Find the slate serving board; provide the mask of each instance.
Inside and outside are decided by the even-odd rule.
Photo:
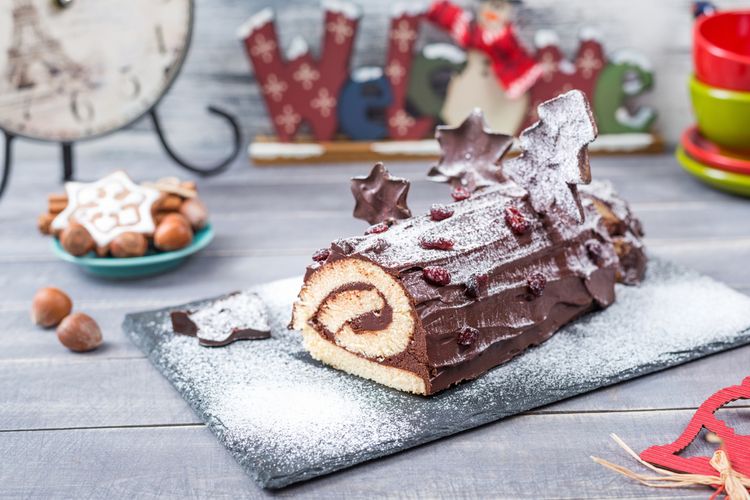
[[[125,332],[169,380],[250,475],[264,488],[277,488],[325,474],[579,394],[673,366],[750,342],[750,298],[706,277],[664,261],[651,260],[646,281],[639,287],[618,286],[616,303],[606,310],[588,315],[558,332],[552,339],[478,379],[429,398],[405,394],[315,363],[302,348],[299,333],[285,329],[302,279],[283,280],[253,288],[268,304],[273,337],[269,340],[239,342],[223,348],[201,348],[195,338],[172,334],[168,311],[205,303],[210,300],[154,311],[129,314],[122,325]]]

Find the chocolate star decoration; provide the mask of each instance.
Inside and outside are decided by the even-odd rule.
[[[513,143],[513,136],[493,132],[487,128],[482,111],[477,108],[457,127],[452,128],[444,126],[437,127],[436,137],[442,150],[442,156],[439,162],[427,173],[429,178],[438,182],[450,182],[454,187],[463,186],[472,192],[480,188],[499,183],[505,180],[499,167],[500,160]]]
[[[356,177],[352,179],[351,187],[356,203],[353,215],[356,218],[364,220],[371,224],[375,224],[383,222],[390,223],[398,219],[404,219],[412,217],[411,212],[407,206],[406,199],[410,184],[406,179],[392,177],[382,163],[376,163],[367,177]]]
[[[528,191],[531,204],[536,211],[543,214],[555,213],[565,222],[581,223],[585,219],[576,185],[590,183],[591,177],[587,147],[597,136],[597,130],[591,110],[584,94],[577,90],[573,90],[541,104],[538,108],[539,121],[522,132],[520,136],[520,142],[523,153],[518,157],[503,163],[504,173]]]

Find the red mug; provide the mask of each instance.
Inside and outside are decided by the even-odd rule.
[[[704,84],[720,88],[745,92],[750,92],[750,10],[743,11],[724,11],[701,16],[695,21],[693,43],[693,55],[696,78]]]

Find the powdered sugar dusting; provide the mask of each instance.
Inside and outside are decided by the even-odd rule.
[[[216,301],[209,306],[200,309],[190,315],[191,320],[195,323],[198,328],[197,338],[215,342],[222,342],[227,340],[234,331],[250,329],[259,332],[267,332],[271,329],[268,324],[266,308],[262,300],[255,293],[237,293]]]
[[[273,338],[262,342],[236,343],[222,349],[202,349],[191,338],[172,334],[167,310],[128,315],[123,328],[204,420],[245,469],[264,487],[278,487],[324,474],[546,404],[750,342],[750,299],[716,281],[653,258],[645,282],[639,287],[617,286],[617,302],[604,311],[593,313],[561,329],[550,340],[477,379],[428,398],[405,394],[313,362],[302,347],[299,333],[286,329],[292,305],[302,283],[301,279],[284,280],[252,289],[266,301]]]

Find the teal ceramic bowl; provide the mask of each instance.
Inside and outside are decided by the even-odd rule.
[[[155,275],[176,268],[190,256],[206,247],[213,240],[214,232],[210,224],[195,233],[192,244],[177,251],[154,253],[140,257],[128,258],[97,257],[92,254],[91,256],[77,257],[71,255],[64,250],[57,239],[53,237],[53,251],[62,260],[76,264],[91,274],[101,277],[113,279],[129,279]]]
[[[690,91],[694,113],[695,113],[700,131],[707,138],[727,148],[739,151],[750,151],[750,92],[744,92],[732,91],[709,86],[698,81],[695,77],[691,77],[690,84]]]

